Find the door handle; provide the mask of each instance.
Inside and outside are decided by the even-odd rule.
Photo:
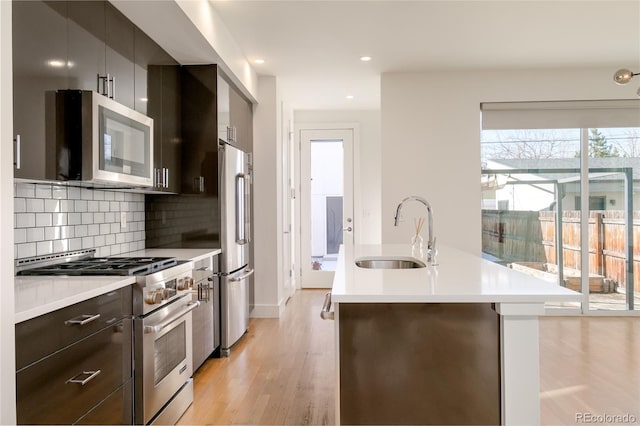
[[[240,276],[231,278],[228,280],[231,282],[236,282],[241,281],[245,279],[254,274],[254,269],[248,269],[250,270],[245,270],[246,273]]]
[[[352,232],[353,228],[350,226],[342,229],[344,230],[342,231],[351,232]]]
[[[323,320],[334,320],[334,312],[330,312],[331,304],[331,292],[327,292],[329,293],[326,293],[325,298],[322,309],[320,315]]]

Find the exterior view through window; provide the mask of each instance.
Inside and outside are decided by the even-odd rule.
[[[528,128],[485,129],[484,124],[481,136],[482,247],[484,258],[583,293],[583,302],[547,305],[571,312],[595,310],[606,311],[628,311],[640,309],[640,127]],[[583,251],[588,249],[588,264],[583,265]],[[583,217],[589,221],[585,228],[580,224]],[[588,235],[582,236],[584,229],[588,229]],[[583,276],[589,279],[584,285]],[[586,187],[589,194],[582,194]]]

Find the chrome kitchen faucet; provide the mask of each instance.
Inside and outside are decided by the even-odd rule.
[[[402,200],[397,207],[394,222],[394,226],[399,226],[401,211],[404,204],[409,201],[414,200],[419,202],[425,206],[427,211],[428,231],[427,254],[427,262],[431,262],[431,266],[437,266],[436,257],[437,253],[436,246],[436,239],[433,232],[433,215],[431,206],[427,200],[418,196],[409,196]]]

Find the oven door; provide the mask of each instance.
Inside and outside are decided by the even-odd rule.
[[[142,367],[136,361],[136,368],[142,368],[142,397],[143,409],[142,414],[136,409],[136,422],[147,424],[178,391],[192,375],[192,310],[199,306],[198,302],[192,302],[190,297],[184,297],[138,320],[141,327],[136,333],[137,338],[142,334]],[[140,392],[138,383],[135,391]],[[140,377],[138,370],[135,377]]]

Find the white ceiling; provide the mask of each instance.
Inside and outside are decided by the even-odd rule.
[[[381,73],[431,70],[611,67],[611,73],[621,67],[638,68],[640,61],[640,1],[580,1],[576,0],[534,1],[507,0],[499,1],[272,1],[268,0],[254,1],[212,0],[213,5],[249,61],[263,57],[266,62],[261,65],[253,65],[258,74],[275,75],[286,97],[296,109],[379,109]],[[361,55],[371,55],[373,60],[367,63],[358,60]],[[346,95],[354,95],[353,101],[345,99]]]

